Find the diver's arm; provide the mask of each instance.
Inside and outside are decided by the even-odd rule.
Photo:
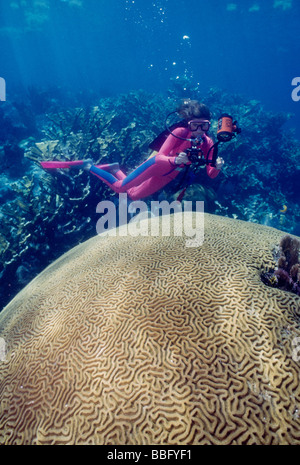
[[[178,163],[176,163],[176,160],[179,155],[178,152],[182,152],[183,154],[182,150],[178,150],[179,148],[182,149],[183,141],[182,140],[175,137],[176,136],[185,138],[187,135],[187,129],[181,127],[179,128],[174,129],[173,134],[176,134],[175,135],[174,137],[171,133],[167,138],[166,140],[163,144],[159,151],[159,155],[165,156],[168,157],[168,160],[172,166],[178,166]],[[179,163],[182,164],[183,162]]]
[[[216,166],[214,167],[210,165],[206,165],[208,166],[206,167],[208,176],[213,179],[213,178],[217,177],[221,170],[224,164],[224,162],[223,158],[219,157],[218,157],[216,161]]]
[[[218,157],[216,161],[216,165],[215,167],[208,164],[206,167],[206,170],[209,177],[213,179],[213,178],[217,177],[220,172],[224,162],[223,158],[219,157]],[[206,146],[205,150],[207,154],[210,149],[214,144],[212,140],[212,139],[207,136],[206,137]],[[213,148],[210,152],[209,156],[209,160],[213,160],[213,154],[214,150]]]

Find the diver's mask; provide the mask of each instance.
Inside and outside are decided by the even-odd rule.
[[[205,120],[201,122],[192,120],[188,122],[188,127],[190,131],[194,132],[200,130],[206,133],[209,129],[211,124],[209,120]]]

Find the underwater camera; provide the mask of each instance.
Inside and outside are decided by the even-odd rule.
[[[197,147],[197,143],[193,143],[192,141],[191,146],[191,147],[186,149],[188,157],[192,164],[198,164],[205,165],[206,163],[204,158],[204,154],[202,150],[201,149]]]

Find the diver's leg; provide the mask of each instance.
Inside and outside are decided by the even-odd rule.
[[[170,182],[178,176],[179,172],[178,170],[174,170],[167,175],[163,176],[154,176],[148,179],[139,185],[131,188],[127,190],[128,197],[132,200],[139,200],[149,196],[153,194],[164,187]]]
[[[126,174],[121,171],[120,168],[119,163],[117,162],[110,164],[95,165],[96,168],[108,171],[114,175],[119,179],[124,179],[126,176]]]
[[[157,155],[148,159],[143,163],[139,166],[122,181],[121,187],[122,189],[126,188],[126,190],[121,192],[125,192],[134,187],[136,187],[153,177],[158,179],[167,177],[169,180],[162,181],[163,186],[172,179],[175,170],[177,176],[176,166],[170,163],[169,158],[164,155]]]
[[[124,180],[122,179],[126,178],[126,174],[120,169],[118,171],[117,169],[114,173],[115,177],[119,179],[117,180]]]
[[[106,184],[113,190],[118,193],[120,191],[118,190],[119,184],[117,184],[123,181],[119,180],[116,176],[105,169],[93,165],[91,166],[86,166],[86,168],[85,169],[98,178]]]
[[[127,176],[122,178],[124,174],[119,174],[118,178],[116,175],[94,166],[87,165],[86,168],[93,174],[103,181],[117,193],[124,193],[133,187],[139,186],[141,184],[154,176],[158,178],[165,176],[168,178],[168,174],[173,173],[175,167],[170,163],[167,156],[155,156],[148,159]],[[163,185],[167,184],[171,180],[164,179]],[[153,193],[158,189],[155,187]]]

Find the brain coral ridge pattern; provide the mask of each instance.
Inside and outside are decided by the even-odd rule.
[[[261,271],[274,266],[272,250],[283,235],[280,231],[256,224],[205,214],[205,238],[202,246],[186,248],[186,237],[95,237],[71,250],[51,265],[16,296],[0,315],[0,335],[6,342],[6,357],[0,364],[0,444],[175,444],[180,445],[203,444],[300,444],[300,412],[299,364],[292,355],[294,338],[299,336],[299,296],[265,286],[260,279]]]

